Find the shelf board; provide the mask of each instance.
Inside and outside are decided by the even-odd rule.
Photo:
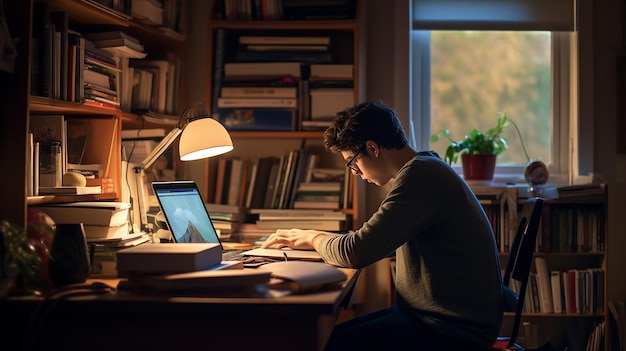
[[[48,113],[53,112],[67,114],[103,115],[111,116],[120,114],[120,110],[103,107],[87,105],[79,103],[36,96],[29,96],[29,108],[31,112],[41,112]]]
[[[280,138],[284,139],[291,138],[309,138],[307,139],[316,138],[323,138],[323,131],[232,131],[228,133],[232,136],[232,138],[250,139],[255,138]]]
[[[320,31],[320,27],[324,30],[354,30],[357,28],[358,24],[356,20],[308,20],[276,21],[238,21],[234,20],[228,21],[221,21],[211,21],[209,26],[213,28],[220,28],[242,30],[248,29],[279,30],[311,30]]]
[[[559,313],[539,313],[523,312],[522,318],[532,317],[541,318],[549,317],[554,318],[603,318],[604,314],[599,313],[591,314],[583,314],[565,313],[567,314]],[[504,317],[514,317],[515,314],[512,312],[504,312]]]
[[[102,200],[117,201],[117,194],[113,193],[103,193],[101,194],[75,195],[53,195],[35,196],[31,196],[27,197],[27,205],[30,206],[57,203],[65,203],[81,201],[95,201]]]

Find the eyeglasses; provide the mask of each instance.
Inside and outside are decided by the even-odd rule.
[[[350,160],[347,161],[345,165],[347,167],[353,172],[357,174],[360,173],[360,169],[359,169],[355,166],[352,165],[356,159],[363,149],[364,148],[360,148],[353,156]]]

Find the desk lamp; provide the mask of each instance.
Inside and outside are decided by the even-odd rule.
[[[148,225],[147,216],[147,209],[144,191],[144,176],[145,170],[151,166],[168,148],[176,139],[180,134],[179,151],[181,160],[186,161],[197,160],[215,156],[231,151],[234,147],[229,133],[221,123],[211,117],[203,103],[199,102],[185,109],[177,124],[159,143],[143,161],[140,165],[134,168],[136,181],[140,219],[141,221],[141,230],[146,230]]]

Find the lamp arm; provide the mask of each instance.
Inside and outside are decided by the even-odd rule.
[[[171,130],[169,134],[164,137],[150,153],[146,157],[142,162],[140,168],[144,170],[150,167],[167,149],[176,139],[182,132],[183,127],[177,126]]]

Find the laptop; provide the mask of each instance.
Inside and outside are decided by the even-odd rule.
[[[152,182],[152,187],[172,235],[174,241],[178,243],[212,243],[219,244],[222,249],[224,261],[235,260],[243,261],[251,266],[283,259],[286,257],[295,259],[322,260],[317,252],[313,251],[269,249],[237,250],[225,250],[202,199],[196,183],[192,181],[169,181],[167,182]]]
[[[225,250],[224,247],[205,207],[196,183],[193,181],[173,181],[169,182],[152,182],[152,187],[165,218],[173,239],[177,243],[210,243],[219,244],[222,249],[223,255],[223,260],[246,260],[248,257],[241,255],[244,250]]]

